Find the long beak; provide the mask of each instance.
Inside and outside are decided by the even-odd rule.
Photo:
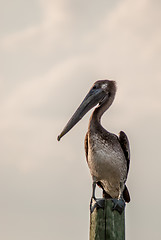
[[[105,92],[103,92],[101,88],[97,89],[93,89],[93,87],[86,96],[80,105],[71,118],[66,125],[61,133],[57,138],[58,142],[72,127],[74,127],[78,121],[80,121],[83,116],[92,108],[102,100],[105,96],[106,95]]]

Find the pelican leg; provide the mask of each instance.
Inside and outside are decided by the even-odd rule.
[[[115,210],[118,211],[121,215],[125,208],[125,204],[126,205],[124,200],[122,196],[118,199],[112,199],[112,200],[114,204],[113,208],[111,209],[113,210]]]
[[[92,213],[96,207],[99,208],[104,208],[105,200],[106,199],[100,199],[102,198],[97,199],[95,196],[96,182],[97,181],[93,181],[92,188],[92,195],[90,203],[90,212]],[[95,203],[93,205],[93,199]]]
[[[96,181],[93,181],[92,188],[92,198],[95,199],[96,199],[95,194],[96,185]]]

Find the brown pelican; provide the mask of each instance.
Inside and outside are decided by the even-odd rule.
[[[125,133],[121,131],[118,136],[114,134],[109,132],[103,128],[100,122],[101,118],[103,114],[111,105],[115,97],[116,89],[116,85],[115,81],[105,80],[100,80],[95,82],[90,90],[59,136],[58,137],[58,141],[93,107],[98,104],[91,116],[89,122],[88,131],[85,138],[85,149],[87,162],[92,176],[93,182],[93,189],[90,207],[92,212],[96,206],[103,207],[103,200],[95,198],[95,192],[96,184],[102,188],[104,198],[112,198],[114,202],[114,208],[118,210],[120,213],[124,210],[125,202],[130,202],[130,196],[127,188],[125,184],[129,168],[130,159],[130,155],[129,144],[128,139]],[[93,199],[95,202],[94,206],[92,203]]]

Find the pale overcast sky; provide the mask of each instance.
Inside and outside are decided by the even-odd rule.
[[[126,207],[126,237],[131,240],[142,239],[148,240],[161,238],[160,230],[161,200],[161,161],[160,157],[161,113],[161,10],[161,2],[157,0],[100,0],[77,1],[71,0],[16,0],[12,1],[7,0],[1,1],[0,16],[0,143],[1,147],[0,156],[0,239],[7,240],[69,240],[73,239],[82,240],[88,239],[89,231],[89,205],[91,194],[91,179],[85,158],[84,149],[84,139],[91,112],[58,143],[56,138],[86,94],[93,83],[99,79],[112,79],[116,81],[118,88],[115,101],[111,107],[104,115],[102,123],[106,129],[117,134],[120,130],[124,130],[128,135],[131,146],[131,165],[127,183],[131,196],[131,202]]]

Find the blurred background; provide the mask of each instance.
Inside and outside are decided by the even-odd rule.
[[[86,133],[91,112],[58,143],[56,139],[59,134],[94,82],[99,79],[109,79],[117,81],[118,90],[113,104],[103,117],[102,123],[105,128],[116,134],[121,130],[125,131],[129,138],[131,146],[131,164],[127,184],[131,194],[131,201],[126,207],[126,238],[131,240],[140,239],[160,239],[161,191],[161,173],[160,145],[161,127],[161,73],[160,69],[161,55],[161,2],[157,0],[121,0],[100,0],[77,1],[71,0],[23,0],[1,1],[0,16],[0,238],[4,240],[53,240],[74,239],[81,240],[88,239],[89,233],[89,205],[91,194],[91,177],[86,163],[84,149],[84,138]]]

